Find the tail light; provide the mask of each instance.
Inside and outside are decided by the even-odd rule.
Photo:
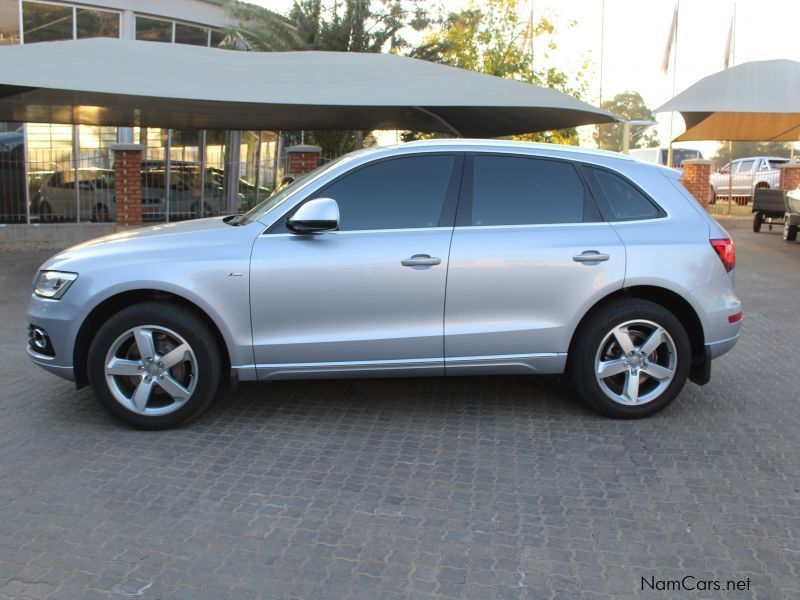
[[[711,239],[710,242],[720,259],[727,272],[729,272],[735,267],[735,253],[734,244],[731,239]]]

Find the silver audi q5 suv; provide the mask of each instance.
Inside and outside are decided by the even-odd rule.
[[[200,414],[214,397],[223,378],[234,382],[287,378],[379,377],[502,374],[567,374],[577,396],[606,416],[631,419],[654,414],[675,399],[688,379],[700,385],[709,382],[711,361],[731,349],[739,334],[743,309],[734,292],[734,249],[730,238],[677,181],[678,172],[611,153],[575,148],[501,141],[439,140],[357,151],[327,164],[295,181],[245,215],[166,224],[123,232],[75,246],[46,261],[35,277],[28,310],[29,336],[27,351],[34,363],[81,386],[91,385],[100,401],[115,417],[142,428],[169,428]]]

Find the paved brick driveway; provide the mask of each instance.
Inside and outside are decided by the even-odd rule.
[[[777,235],[737,232],[739,290],[747,308],[743,340],[733,352],[715,364],[712,384],[701,389],[691,384],[669,409],[648,421],[616,422],[593,415],[571,399],[556,379],[502,378],[287,383],[245,386],[235,398],[224,398],[198,423],[179,431],[147,433],[128,430],[107,417],[87,390],[79,391],[29,364],[23,353],[25,291],[42,256],[0,254],[0,598],[376,598],[425,597],[518,598],[695,597],[695,593],[641,592],[642,578],[750,579],[750,592],[696,594],[706,598],[800,598],[800,245],[784,244]]]

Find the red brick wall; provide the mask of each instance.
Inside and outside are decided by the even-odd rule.
[[[288,174],[302,174],[311,171],[319,166],[320,162],[320,153],[304,152],[297,152],[289,154]]]
[[[285,151],[288,158],[286,166],[286,175],[298,175],[306,173],[315,169],[320,165],[321,147],[313,145],[297,145],[288,147]]]
[[[680,181],[684,186],[698,201],[705,208],[707,208],[710,200],[711,188],[709,179],[711,172],[711,161],[696,159],[688,160],[682,162],[683,174]]]
[[[137,226],[142,224],[141,183],[141,170],[142,150],[125,147],[114,149],[115,191],[116,219],[117,224],[123,226]]]
[[[790,163],[788,164],[779,166],[779,188],[782,190],[793,190],[800,187],[800,163]]]

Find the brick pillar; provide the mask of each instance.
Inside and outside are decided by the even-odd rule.
[[[711,167],[712,163],[710,160],[694,159],[691,159],[682,161],[683,174],[680,181],[684,186],[698,201],[703,207],[707,209],[709,203],[711,191],[710,181]]]
[[[298,175],[306,173],[315,169],[320,165],[321,147],[312,145],[298,145],[285,148],[288,159],[287,169],[285,175]]]
[[[141,163],[144,146],[136,144],[115,144],[110,147],[114,153],[116,223],[121,227],[138,226],[142,225],[141,180]]]
[[[784,190],[792,190],[800,188],[800,163],[795,162],[779,165],[779,189]]]

